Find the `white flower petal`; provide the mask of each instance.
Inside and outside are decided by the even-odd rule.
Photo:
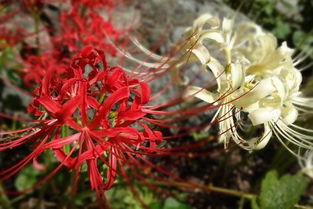
[[[262,80],[258,83],[250,90],[246,94],[234,101],[234,105],[235,103],[237,107],[245,108],[253,104],[254,103],[261,101],[259,100],[261,99],[267,96],[268,96],[275,91],[275,87],[272,82],[272,80],[271,78],[267,78],[267,79]]]
[[[225,40],[222,34],[218,31],[206,30],[207,31],[203,31],[200,35],[199,42],[202,42],[204,40],[212,40],[218,43],[219,44],[224,44],[225,42]]]
[[[276,121],[280,116],[280,110],[268,107],[264,107],[266,108],[260,108],[249,113],[248,116],[254,126],[268,122],[272,121]]]
[[[279,77],[274,76],[273,78],[272,76],[272,82],[274,87],[275,87],[278,94],[282,101],[283,100],[284,100],[286,96],[286,93],[284,84],[281,79],[277,78]]]
[[[311,150],[312,151],[307,151],[304,156],[303,158],[298,158],[300,166],[302,167],[302,172],[307,175],[311,178],[313,178],[313,151]]]
[[[207,66],[211,71],[215,77],[218,85],[218,92],[220,92],[221,88],[222,80],[225,79],[225,75],[224,71],[225,69],[223,65],[216,59],[212,57],[211,58],[210,62],[207,63]]]
[[[219,19],[215,17],[211,17],[213,16],[210,14],[206,14],[202,15],[194,21],[193,27],[196,28],[202,29],[205,24],[208,24],[213,28],[219,27],[220,23]]]
[[[244,71],[242,67],[239,63],[234,63],[236,64],[231,64],[231,72],[232,88],[235,89],[236,89],[240,87],[244,84],[245,76]]]
[[[227,44],[229,44],[231,40],[232,31],[233,23],[233,19],[230,19],[224,18],[222,24],[222,29],[226,37],[225,37]],[[232,48],[232,46],[229,47]]]
[[[286,106],[283,110],[283,114],[285,111],[284,117],[283,115],[282,119],[286,124],[287,125],[294,123],[297,119],[298,115],[298,112],[296,108],[292,105],[290,105]]]
[[[252,141],[256,141],[257,144],[255,144],[254,149],[258,149],[257,150],[261,149],[265,147],[269,141],[272,135],[272,131],[268,123],[265,123],[264,126],[264,130],[263,134],[260,138],[256,138],[252,139]]]
[[[209,52],[207,48],[202,45],[200,45],[196,48],[192,49],[192,53],[198,58],[202,65],[203,65],[207,64],[210,60],[210,56],[211,57]]]
[[[291,58],[294,52],[294,50],[288,47],[286,42],[284,41],[280,47],[279,46],[278,51],[284,56],[289,57]]]
[[[214,103],[216,100],[216,95],[202,88],[194,86],[188,86],[184,94],[184,98],[186,99],[190,97],[195,97],[199,99],[208,103]]]

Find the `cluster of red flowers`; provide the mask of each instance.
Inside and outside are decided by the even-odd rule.
[[[24,166],[32,160],[36,159],[45,149],[52,149],[62,166],[76,170],[77,179],[82,163],[87,162],[88,171],[91,187],[99,196],[101,191],[108,189],[112,186],[118,165],[126,158],[132,155],[135,150],[140,150],[144,147],[145,151],[153,152],[156,144],[161,138],[161,133],[150,129],[145,123],[139,120],[145,116],[144,106],[150,99],[149,89],[146,83],[134,79],[130,79],[120,67],[108,67],[104,52],[91,47],[87,47],[75,56],[70,66],[63,71],[52,69],[48,70],[39,86],[34,92],[34,97],[28,109],[32,113],[40,118],[35,125],[23,130],[26,135],[18,139],[0,144],[1,151],[18,146],[28,142],[36,144],[34,151],[21,161],[12,167],[0,173],[2,180],[8,178],[16,173]],[[106,183],[104,183],[98,168],[104,168],[103,164],[107,166]],[[63,148],[70,145],[70,150],[67,154]],[[63,128],[67,128],[67,136],[62,135]],[[142,126],[142,131],[137,130],[136,126]],[[11,134],[16,132],[13,131],[1,134]],[[101,166],[97,165],[100,160]]]
[[[19,2],[10,2],[3,6],[3,10],[8,10],[0,18],[0,23],[2,23],[0,34],[2,45],[8,45],[11,47],[20,44],[22,49],[16,54],[20,59],[20,63],[24,66],[21,75],[28,86],[35,86],[43,77],[48,68],[52,66],[63,69],[64,65],[69,65],[73,56],[85,46],[93,46],[101,49],[112,56],[115,56],[116,52],[112,44],[116,42],[122,35],[123,31],[113,27],[111,20],[111,11],[118,1],[105,0],[85,1],[87,0],[77,1],[64,1],[26,0]]]

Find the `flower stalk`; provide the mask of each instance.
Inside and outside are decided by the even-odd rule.
[[[241,198],[245,198],[251,200],[257,196],[255,194],[243,192],[231,189],[229,189],[221,187],[213,186],[213,184],[205,185],[200,185],[193,183],[178,182],[170,181],[163,182],[159,181],[152,181],[152,183],[157,185],[168,186],[168,185],[173,186],[180,188],[195,189],[200,189],[206,191],[218,193],[228,195],[237,197]]]

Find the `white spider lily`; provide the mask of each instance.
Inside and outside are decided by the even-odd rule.
[[[195,20],[193,27],[188,28],[186,32],[187,36],[193,35],[193,38],[187,39],[191,43],[186,45],[193,48],[191,49],[192,57],[191,62],[199,62],[212,72],[216,79],[217,87],[217,92],[214,93],[196,86],[189,86],[185,94],[186,98],[192,95],[208,103],[218,103],[220,106],[214,118],[220,120],[219,124],[221,136],[220,140],[227,144],[231,138],[242,147],[249,150],[262,148],[267,144],[273,133],[289,150],[295,154],[288,146],[291,144],[308,149],[313,149],[313,143],[312,130],[302,128],[293,124],[298,117],[299,112],[307,112],[312,113],[313,99],[301,97],[300,86],[302,79],[301,74],[297,68],[295,62],[292,58],[293,50],[287,47],[285,42],[278,48],[276,38],[271,34],[263,31],[260,27],[253,23],[245,23],[233,29],[232,20],[224,19],[221,25],[217,19],[208,15],[204,15]],[[247,113],[253,127],[263,125],[263,133],[258,137],[246,140],[240,135],[238,131],[242,126],[242,120],[240,116],[242,112]],[[214,57],[203,43],[204,40],[209,40],[223,51],[225,56],[224,59],[218,59]],[[223,61],[226,61],[223,66]]]

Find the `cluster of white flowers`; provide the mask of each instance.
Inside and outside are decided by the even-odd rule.
[[[193,26],[186,30],[185,39],[188,43],[181,49],[191,51],[189,61],[201,63],[206,70],[211,72],[215,77],[217,85],[217,89],[213,91],[196,86],[189,86],[185,94],[186,97],[194,96],[206,102],[220,105],[214,119],[219,121],[220,139],[226,146],[230,139],[234,140],[237,144],[248,150],[261,149],[266,145],[273,134],[293,153],[298,154],[295,150],[290,149],[291,145],[307,149],[313,149],[313,130],[303,128],[294,124],[300,113],[312,113],[313,105],[313,99],[303,97],[299,88],[302,81],[301,69],[296,68],[302,59],[293,58],[294,50],[290,49],[285,42],[279,47],[276,39],[272,34],[265,31],[259,26],[251,22],[247,22],[234,27],[232,20],[225,18],[221,21],[217,18],[207,14],[195,20]],[[253,126],[263,130],[260,135],[248,139],[242,136],[247,126],[247,121]],[[208,46],[210,44],[218,47],[223,53],[223,58],[213,56]],[[244,119],[241,115],[247,115],[248,120]]]

